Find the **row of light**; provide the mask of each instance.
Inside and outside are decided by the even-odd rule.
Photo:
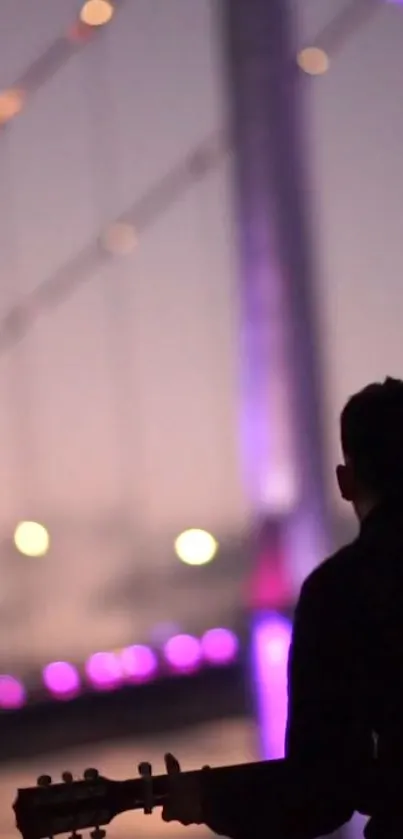
[[[87,0],[82,7],[80,13],[79,23],[85,27],[94,28],[104,26],[112,20],[115,8],[111,0]],[[297,62],[300,68],[309,75],[319,75],[325,73],[329,67],[329,59],[325,51],[317,47],[306,47],[297,54]],[[25,104],[26,91],[16,88],[11,88],[0,93],[0,125],[4,125],[20,114]],[[135,243],[135,232],[119,231],[119,238],[125,238],[125,244],[129,243],[131,251]],[[70,37],[76,40],[78,36],[82,36],[76,26],[70,31]],[[113,230],[111,239],[116,238]],[[113,240],[111,250],[116,245]]]
[[[94,28],[108,24],[113,17],[115,9],[113,0],[85,0],[80,12],[80,23],[86,26]],[[297,63],[301,70],[309,75],[315,76],[324,74],[328,71],[330,64],[329,56],[324,49],[316,46],[307,46],[297,53]],[[23,107],[25,99],[24,91],[12,89],[0,94],[0,125],[6,123],[19,114]],[[401,4],[403,0],[389,0],[389,2]],[[77,36],[75,28],[71,31]]]
[[[144,645],[133,645],[116,652],[99,652],[92,655],[85,663],[83,671],[67,661],[58,661],[47,664],[42,673],[42,683],[52,698],[65,700],[72,699],[79,695],[84,684],[98,691],[110,691],[129,684],[136,685],[144,684],[154,680],[160,676],[169,674],[190,675],[205,667],[220,667],[229,665],[235,661],[239,652],[239,640],[233,631],[223,628],[209,629],[200,639],[184,633],[171,637],[159,651]],[[13,675],[0,675],[0,709],[18,709],[26,704],[28,697],[24,684]]]
[[[199,566],[207,564],[216,556],[219,546],[217,541],[213,535],[202,529],[192,528],[183,532],[175,539],[174,546],[175,552],[179,559],[186,564],[193,566]],[[29,557],[43,557],[48,553],[51,541],[49,532],[45,526],[36,521],[23,521],[18,524],[14,533],[14,543],[18,551],[22,554]]]
[[[112,0],[86,0],[82,6],[79,18],[79,24],[84,27],[96,28],[105,25],[110,22],[114,14],[115,8]],[[26,97],[26,91],[19,89],[13,88],[0,93],[0,125],[4,125],[9,122],[21,112],[24,106]],[[79,33],[79,28],[75,25],[69,34],[69,38],[74,40],[84,33]]]
[[[301,70],[310,75],[322,75],[329,69],[329,58],[325,51],[318,47],[306,47],[297,54],[297,62]],[[0,125],[4,125],[20,114],[24,106],[26,96],[25,91],[14,88],[0,93]],[[88,26],[99,26],[109,22],[113,14],[113,6],[106,0],[88,0],[81,12],[81,22]],[[117,230],[119,239],[124,237],[124,245],[132,249],[135,243],[135,232]],[[116,238],[115,231],[111,233],[111,250],[116,246]],[[101,16],[101,12],[104,8],[104,20]],[[106,15],[109,10],[110,17],[106,20]]]

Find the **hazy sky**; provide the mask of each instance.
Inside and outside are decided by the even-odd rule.
[[[204,597],[199,582],[189,595],[189,583],[172,578],[178,566],[172,550],[173,536],[188,526],[208,527],[222,539],[242,530],[246,506],[237,467],[235,312],[231,302],[235,285],[232,238],[228,209],[229,169],[227,164],[197,185],[142,238],[134,255],[110,264],[62,306],[45,316],[18,348],[0,359],[0,457],[3,492],[1,512],[3,538],[9,537],[16,519],[33,517],[48,523],[53,535],[53,554],[44,562],[16,561],[4,548],[3,596],[8,648],[12,639],[25,656],[27,629],[39,656],[72,654],[146,638],[155,621],[174,618],[187,629],[226,620],[235,595],[228,583]],[[184,0],[128,0],[100,41],[88,46],[48,83],[0,140],[0,168],[7,188],[0,193],[4,256],[1,310],[38,284],[173,168],[194,146],[222,126],[224,109],[221,91],[220,55],[209,3]],[[34,16],[31,0],[3,5],[0,12],[1,52],[0,78],[5,87],[73,20],[79,4],[60,0],[44,3]]]
[[[322,336],[325,356],[324,367],[327,384],[329,450],[333,459],[337,451],[335,425],[342,402],[356,389],[388,374],[403,377],[403,314],[403,172],[401,160],[403,144],[403,114],[400,85],[403,71],[403,6],[385,3],[360,30],[350,36],[331,62],[329,73],[310,82],[308,117],[314,203],[316,210],[315,228],[319,270],[318,275],[322,317]],[[306,44],[330,17],[338,4],[321,0],[295,1],[299,11],[300,35]]]
[[[177,587],[171,546],[173,535],[186,526],[210,527],[221,537],[240,535],[248,518],[248,503],[241,483],[238,452],[238,372],[236,260],[231,212],[230,162],[197,184],[142,237],[134,254],[99,271],[64,304],[42,318],[17,348],[0,357],[0,443],[2,567],[0,618],[5,624],[0,643],[25,660],[28,645],[36,644],[38,659],[86,652],[146,638],[156,621],[175,618],[185,628],[227,620],[237,596],[226,580],[207,596],[198,586]],[[222,84],[220,48],[214,18],[219,0],[127,0],[104,35],[74,58],[39,92],[0,140],[0,245],[2,257],[0,315],[71,257],[224,121],[225,101]],[[311,162],[328,409],[330,459],[336,454],[335,420],[341,403],[353,389],[387,373],[401,375],[403,295],[401,240],[403,231],[401,152],[403,128],[400,87],[403,73],[403,9],[387,4],[333,58],[328,76],[306,80],[308,143]],[[74,0],[2,0],[0,11],[0,87],[7,87],[73,21],[80,3]],[[7,544],[16,520],[28,517],[47,521],[54,537],[52,556],[42,561],[14,559]],[[295,0],[301,45],[310,42],[343,4],[336,0]],[[120,583],[132,596],[123,603],[119,590],[111,606],[106,593]]]

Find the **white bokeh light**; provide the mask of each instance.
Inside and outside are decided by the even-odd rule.
[[[38,522],[28,521],[22,521],[17,526],[14,533],[14,542],[17,549],[21,554],[31,557],[39,557],[43,556],[48,552],[50,544],[50,539],[49,534],[46,528]]]
[[[186,564],[193,566],[200,566],[209,563],[216,555],[218,548],[218,543],[214,537],[209,533],[201,529],[189,529],[180,534],[175,541],[175,551],[179,559]]]

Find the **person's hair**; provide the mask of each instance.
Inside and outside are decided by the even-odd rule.
[[[403,499],[403,381],[389,377],[382,383],[373,383],[351,397],[341,413],[341,442],[344,455],[351,463],[358,479],[364,489],[380,499]]]

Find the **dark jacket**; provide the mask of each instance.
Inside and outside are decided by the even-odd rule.
[[[295,616],[289,664],[289,702],[286,741],[286,755],[291,761],[304,766],[325,766],[329,761],[346,766],[364,766],[376,755],[387,773],[395,767],[403,748],[403,505],[392,508],[378,508],[367,517],[356,540],[316,568],[303,585]],[[311,839],[333,831],[350,819],[358,805],[351,786],[351,796],[330,792],[319,797],[318,804],[292,818],[287,807],[270,789],[270,764],[262,763],[252,783],[215,787],[213,782],[206,780],[205,801],[205,821],[215,832],[237,839],[274,836],[278,839]],[[368,838],[394,834],[397,821],[396,801],[385,793],[375,807],[372,801],[365,803],[365,811],[373,816],[365,832]],[[400,796],[403,799],[403,781]]]

